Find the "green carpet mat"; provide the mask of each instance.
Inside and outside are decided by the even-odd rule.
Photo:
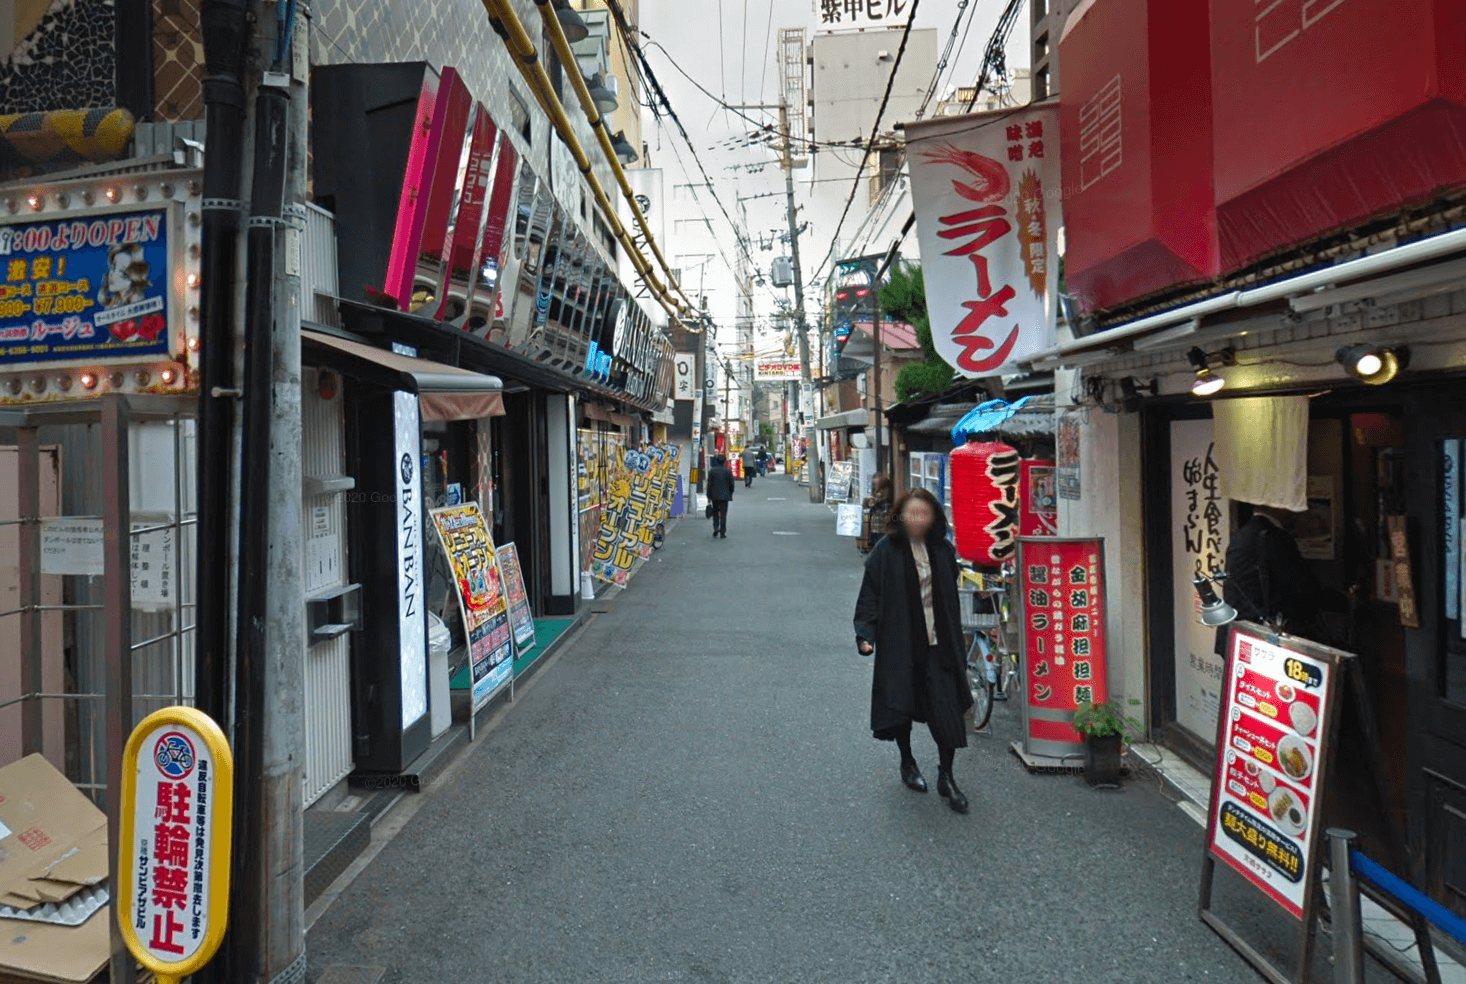
[[[548,619],[535,619],[536,638],[534,646],[519,655],[513,663],[513,675],[517,678],[561,636],[574,624],[575,619]],[[466,666],[450,680],[450,689],[467,690],[470,686],[470,668]]]

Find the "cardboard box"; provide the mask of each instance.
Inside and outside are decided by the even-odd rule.
[[[34,754],[0,769],[0,903],[22,909],[63,901],[87,886],[104,884],[108,878],[106,816],[41,755]],[[0,919],[0,982],[31,980],[66,982],[91,980],[107,964],[110,944],[110,906],[104,906],[79,926],[69,927],[27,920]]]

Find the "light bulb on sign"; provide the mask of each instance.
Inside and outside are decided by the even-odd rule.
[[[171,385],[176,381],[178,374],[174,368],[170,367],[163,369],[160,374],[161,381],[166,385]]]
[[[196,289],[200,286],[201,279],[198,273],[192,272],[187,275],[186,281],[189,289]]]
[[[114,204],[118,202],[121,197],[121,193],[120,189],[114,186],[105,189],[104,194],[108,201]]]
[[[44,205],[44,198],[36,194],[31,194],[27,200],[29,205],[33,211],[39,211],[43,209]]]
[[[87,390],[92,390],[98,385],[98,378],[96,374],[91,372],[83,372],[79,378],[82,387]]]

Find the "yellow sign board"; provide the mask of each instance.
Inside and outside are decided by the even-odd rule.
[[[167,707],[148,716],[134,730],[124,750],[123,761],[118,877],[120,894],[114,907],[124,940],[135,958],[163,984],[174,984],[205,966],[217,951],[227,923],[232,825],[233,760],[224,734],[211,718],[192,707]]]

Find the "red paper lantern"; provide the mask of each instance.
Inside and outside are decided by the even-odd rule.
[[[951,453],[949,461],[956,549],[961,557],[980,566],[998,566],[1014,558],[1019,528],[1019,506],[1018,497],[1021,462],[1017,450],[1001,442],[969,442]]]

